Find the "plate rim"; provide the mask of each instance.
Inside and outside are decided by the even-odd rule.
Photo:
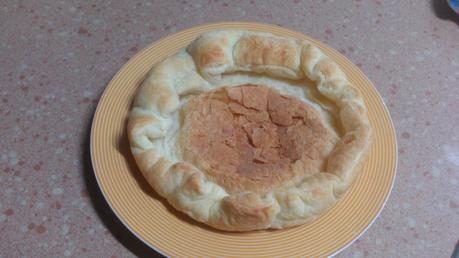
[[[282,30],[297,34],[301,34],[309,37],[319,42],[337,53],[349,63],[354,66],[356,65],[344,55],[340,53],[334,48],[319,40],[302,32],[274,24],[254,22],[240,22],[233,21],[229,22],[221,22],[201,23],[167,35],[147,44],[145,47],[140,50],[121,66],[105,87],[99,99],[91,121],[90,142],[90,149],[91,163],[96,181],[99,188],[105,201],[120,222],[135,236],[143,243],[158,253],[166,257],[171,257],[151,244],[142,236],[130,227],[124,220],[119,213],[113,206],[107,197],[106,191],[102,186],[101,180],[96,170],[94,155],[94,129],[98,113],[100,112],[103,100],[107,97],[108,91],[113,82],[117,80],[126,67],[147,49],[162,42],[174,37],[179,34],[189,31],[210,26],[229,26],[233,27],[242,26],[258,26],[276,28],[281,28]],[[347,243],[332,253],[329,257],[333,257],[347,248],[363,235],[374,223],[384,209],[391,195],[397,177],[398,161],[398,144],[394,122],[389,110],[380,93],[373,83],[359,67],[356,67],[360,75],[368,82],[369,82],[375,93],[381,102],[384,112],[387,113],[390,127],[390,134],[393,138],[394,142],[394,151],[395,155],[393,173],[389,189],[385,194],[383,203],[377,212],[365,228],[362,229],[360,233]]]

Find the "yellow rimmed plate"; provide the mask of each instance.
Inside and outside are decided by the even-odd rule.
[[[347,246],[360,236],[371,224],[382,209],[391,191],[396,172],[397,152],[395,132],[389,113],[376,89],[364,74],[346,58],[335,50],[316,40],[300,33],[272,25],[249,23],[216,23],[194,27],[170,36],[156,42],[144,49],[125,64],[109,84],[103,94],[96,110],[91,131],[91,156],[96,178],[105,198],[117,216],[135,235],[152,248],[165,255],[173,257],[315,257],[333,255]],[[374,130],[374,141],[368,158],[360,176],[342,200],[334,207],[310,224],[282,230],[271,230],[242,233],[234,233],[215,230],[195,222],[172,208],[151,189],[138,170],[131,154],[125,130],[127,116],[136,90],[151,67],[155,64],[186,46],[201,33],[217,29],[243,29],[268,32],[310,41],[341,66],[351,83],[361,91],[369,111],[369,117]]]

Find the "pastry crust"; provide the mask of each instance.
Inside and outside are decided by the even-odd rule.
[[[338,65],[311,43],[265,33],[233,30],[206,32],[183,50],[153,67],[138,91],[130,115],[127,129],[132,152],[141,171],[151,186],[173,206],[196,220],[222,230],[237,231],[290,227],[311,221],[336,203],[356,177],[371,144],[371,129],[365,105],[359,92],[353,88]],[[319,124],[330,132],[325,136],[327,144],[320,144],[316,146],[329,146],[325,156],[320,155],[321,167],[313,173],[310,166],[297,167],[293,175],[277,181],[268,180],[258,185],[241,182],[239,177],[227,183],[228,177],[215,178],[195,152],[190,156],[190,110],[195,110],[199,98],[209,92],[222,92],[217,82],[222,75],[239,72],[257,74],[282,80],[302,81],[308,79],[315,82],[315,90],[335,106],[334,110],[339,129],[328,130],[332,125],[320,114],[314,115],[314,120],[321,120]],[[227,96],[237,102],[241,93],[228,91]],[[248,108],[257,109],[260,104],[256,101],[248,104]],[[280,119],[286,116],[281,112]]]

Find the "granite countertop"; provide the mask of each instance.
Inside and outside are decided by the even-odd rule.
[[[420,1],[415,0],[293,1],[176,1],[29,1],[5,1],[0,9],[0,257],[149,257],[158,255],[137,239],[118,221],[101,195],[91,167],[88,142],[91,122],[99,97],[112,77],[130,57],[147,45],[172,33],[198,24],[222,21],[250,21],[276,24],[305,33],[326,43],[343,53],[362,69],[383,96],[396,126],[399,149],[398,172],[392,194],[380,216],[364,235],[336,257],[452,257],[459,235],[459,19],[442,0]]]

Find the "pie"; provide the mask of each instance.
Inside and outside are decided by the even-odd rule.
[[[235,231],[246,231],[271,228],[280,229],[310,222],[335,204],[349,188],[359,172],[371,143],[371,128],[367,115],[367,110],[360,93],[352,86],[339,66],[310,42],[258,32],[238,30],[222,30],[204,33],[184,49],[153,67],[138,90],[129,118],[127,129],[131,149],[140,170],[150,185],[174,207],[198,221],[222,230]]]

